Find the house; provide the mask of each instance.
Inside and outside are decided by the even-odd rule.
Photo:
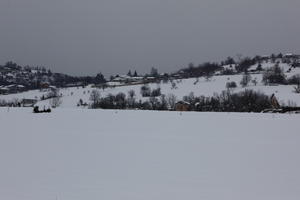
[[[189,111],[190,107],[190,103],[184,101],[180,101],[176,103],[175,106],[175,110],[178,111]]]
[[[24,99],[21,101],[21,105],[24,107],[33,107],[37,102],[37,100],[35,99]]]
[[[9,93],[15,93],[22,92],[26,90],[26,87],[22,85],[21,85],[11,84],[13,85],[9,85],[5,87],[7,88]]]
[[[66,87],[81,87],[85,85],[83,82],[76,82],[74,83],[69,83],[64,86]],[[51,86],[50,85],[50,87],[51,87]]]
[[[133,77],[126,75],[118,75],[111,80],[109,85],[117,85],[112,83],[117,83],[118,85],[129,84],[133,84],[142,83],[144,81],[149,79],[149,77],[146,78],[142,77]]]
[[[9,89],[8,88],[4,86],[0,86],[0,95],[3,94],[8,94],[9,93]]]
[[[50,87],[50,83],[46,82],[42,82],[44,83],[41,83],[40,87],[43,89],[46,89]]]
[[[283,61],[285,62],[289,62],[298,63],[300,59],[300,55],[293,54],[291,53],[287,53],[289,54],[285,54],[283,57]]]
[[[262,55],[261,58],[262,60],[266,60],[270,59],[270,55]]]

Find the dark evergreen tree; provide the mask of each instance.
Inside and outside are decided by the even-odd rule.
[[[150,75],[154,77],[157,77],[158,76],[158,72],[157,68],[152,67],[151,70]]]
[[[95,78],[95,83],[97,84],[101,84],[106,82],[106,81],[102,73],[98,73]]]

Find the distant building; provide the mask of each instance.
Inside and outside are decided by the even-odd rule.
[[[133,77],[126,75],[119,75],[121,76],[117,76],[113,78],[110,82],[121,83],[125,83],[123,84],[130,83],[140,83],[145,80],[152,80],[151,78],[153,77],[146,77],[148,78],[142,77]]]
[[[288,53],[284,55],[284,58],[295,59],[300,59],[300,55],[292,54],[293,53]]]
[[[25,86],[21,85],[11,84],[13,85],[9,85],[5,87],[9,90],[6,92],[11,93],[15,93],[22,92],[26,90]]]
[[[46,82],[42,83],[41,84],[40,86],[42,89],[46,89],[50,87],[50,83]]]
[[[85,85],[83,82],[76,82],[74,83],[69,83],[64,86],[66,87],[81,87]]]
[[[189,111],[190,105],[190,103],[184,101],[180,101],[176,103],[175,106],[175,110],[178,111]]]
[[[37,100],[35,99],[23,99],[21,103],[22,106],[25,107],[33,107],[37,102]]]
[[[0,94],[8,94],[9,93],[9,89],[8,88],[4,86],[0,86]]]

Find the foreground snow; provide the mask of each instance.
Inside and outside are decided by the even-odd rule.
[[[299,155],[300,147],[299,123],[300,115],[245,114],[213,113],[189,113],[167,112],[98,110],[76,109],[57,109],[49,114],[33,114],[30,109],[14,109],[0,108],[0,120],[1,124],[0,139],[0,199],[11,200],[90,200],[94,199],[117,200],[121,199],[126,200],[167,200],[198,199],[215,200],[278,200],[286,199],[293,200],[298,200],[300,196],[299,186],[300,182],[300,159]]]

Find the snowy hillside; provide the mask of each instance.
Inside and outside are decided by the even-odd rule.
[[[213,76],[208,82],[205,78],[199,78],[199,81],[195,78],[177,80],[173,81],[176,85],[176,87],[172,87],[172,82],[158,84],[154,83],[148,85],[154,89],[160,87],[162,94],[169,95],[167,94],[172,94],[176,95],[178,100],[182,99],[182,97],[192,92],[197,96],[203,95],[206,96],[211,96],[215,93],[220,93],[226,89],[226,82],[236,81],[237,85],[239,86],[232,91],[235,92],[242,91],[246,89],[251,89],[264,92],[268,95],[275,94],[279,101],[286,104],[290,101],[294,102],[298,105],[300,105],[300,95],[293,92],[295,86],[291,85],[282,85],[266,86],[261,82],[262,78],[262,74],[252,74],[252,79],[257,79],[257,86],[251,83],[245,88],[239,85],[243,75]],[[81,98],[84,102],[90,103],[89,99],[90,93],[94,89],[90,85],[85,88],[80,87],[66,88],[59,89],[62,96],[62,107],[76,107]],[[140,91],[141,85],[135,85],[131,86],[121,86],[112,88],[98,89],[103,97],[110,93],[115,94],[122,92],[126,94],[131,90],[134,90],[137,99],[146,99],[141,96]],[[15,99],[21,99],[25,98],[34,99],[39,99],[47,93],[36,90],[33,91],[30,91],[16,94],[4,95],[0,95],[0,99],[11,101]],[[298,73],[300,74],[300,70],[296,69],[291,73],[285,73],[289,77]],[[37,103],[40,105],[48,105],[49,100]]]
[[[196,97],[202,95],[208,97],[218,94],[227,89],[225,85],[229,82],[235,82],[237,87],[230,90],[233,92],[239,92],[248,89],[264,92],[267,95],[275,94],[281,105],[291,104],[300,106],[300,95],[295,93],[294,90],[295,85],[273,84],[265,86],[262,82],[263,72],[277,64],[285,75],[287,79],[295,75],[300,75],[300,67],[298,66],[300,61],[300,56],[286,54],[288,55],[274,56],[265,56],[258,58],[249,59],[245,58],[240,64],[225,64],[220,67],[213,65],[204,66],[187,68],[181,71],[175,76],[167,76],[167,81],[162,81],[166,79],[163,74],[159,79],[159,83],[150,83],[149,86],[152,90],[157,88],[161,88],[161,93],[165,95],[174,94],[179,101],[185,96],[193,92]],[[132,77],[125,75],[113,79],[113,82],[106,82],[110,87],[103,89],[97,89],[100,91],[101,97],[105,97],[109,94],[115,95],[121,92],[127,95],[130,90],[134,90],[135,94],[135,99],[145,101],[149,99],[149,97],[142,97],[140,90],[143,82],[143,77]],[[78,87],[60,88],[59,94],[62,96],[61,100],[62,102],[61,107],[71,108],[72,107],[76,107],[80,99],[83,103],[90,104],[90,95],[92,90],[96,89],[92,84],[85,87]],[[49,100],[40,101],[47,95],[47,91],[32,90],[25,92],[12,94],[0,95],[0,104],[2,99],[9,102],[19,102],[23,99],[35,99],[39,101],[37,105],[49,107]],[[205,70],[203,73],[201,78],[187,78],[183,79],[187,74],[192,72],[197,73],[203,69],[209,70],[215,66],[217,71],[214,72],[214,76],[210,77],[205,76]],[[240,68],[245,64],[252,80],[247,87],[243,87],[239,84],[243,76]],[[225,70],[235,74],[223,75]],[[148,81],[152,79],[155,80],[155,77],[148,77]],[[233,62],[233,59],[228,59],[228,62]],[[141,78],[137,82],[136,78]],[[133,82],[129,82],[131,78]],[[181,72],[186,74],[180,74]]]
[[[15,108],[0,108],[1,131],[0,136],[0,155],[1,159],[0,172],[0,199],[11,200],[91,200],[95,199],[124,200],[180,200],[184,199],[195,200],[203,199],[214,200],[280,200],[284,199],[295,200],[299,199],[300,169],[300,136],[298,132],[299,115],[204,113],[193,113],[134,111],[56,109],[50,114],[33,114],[31,109]]]

